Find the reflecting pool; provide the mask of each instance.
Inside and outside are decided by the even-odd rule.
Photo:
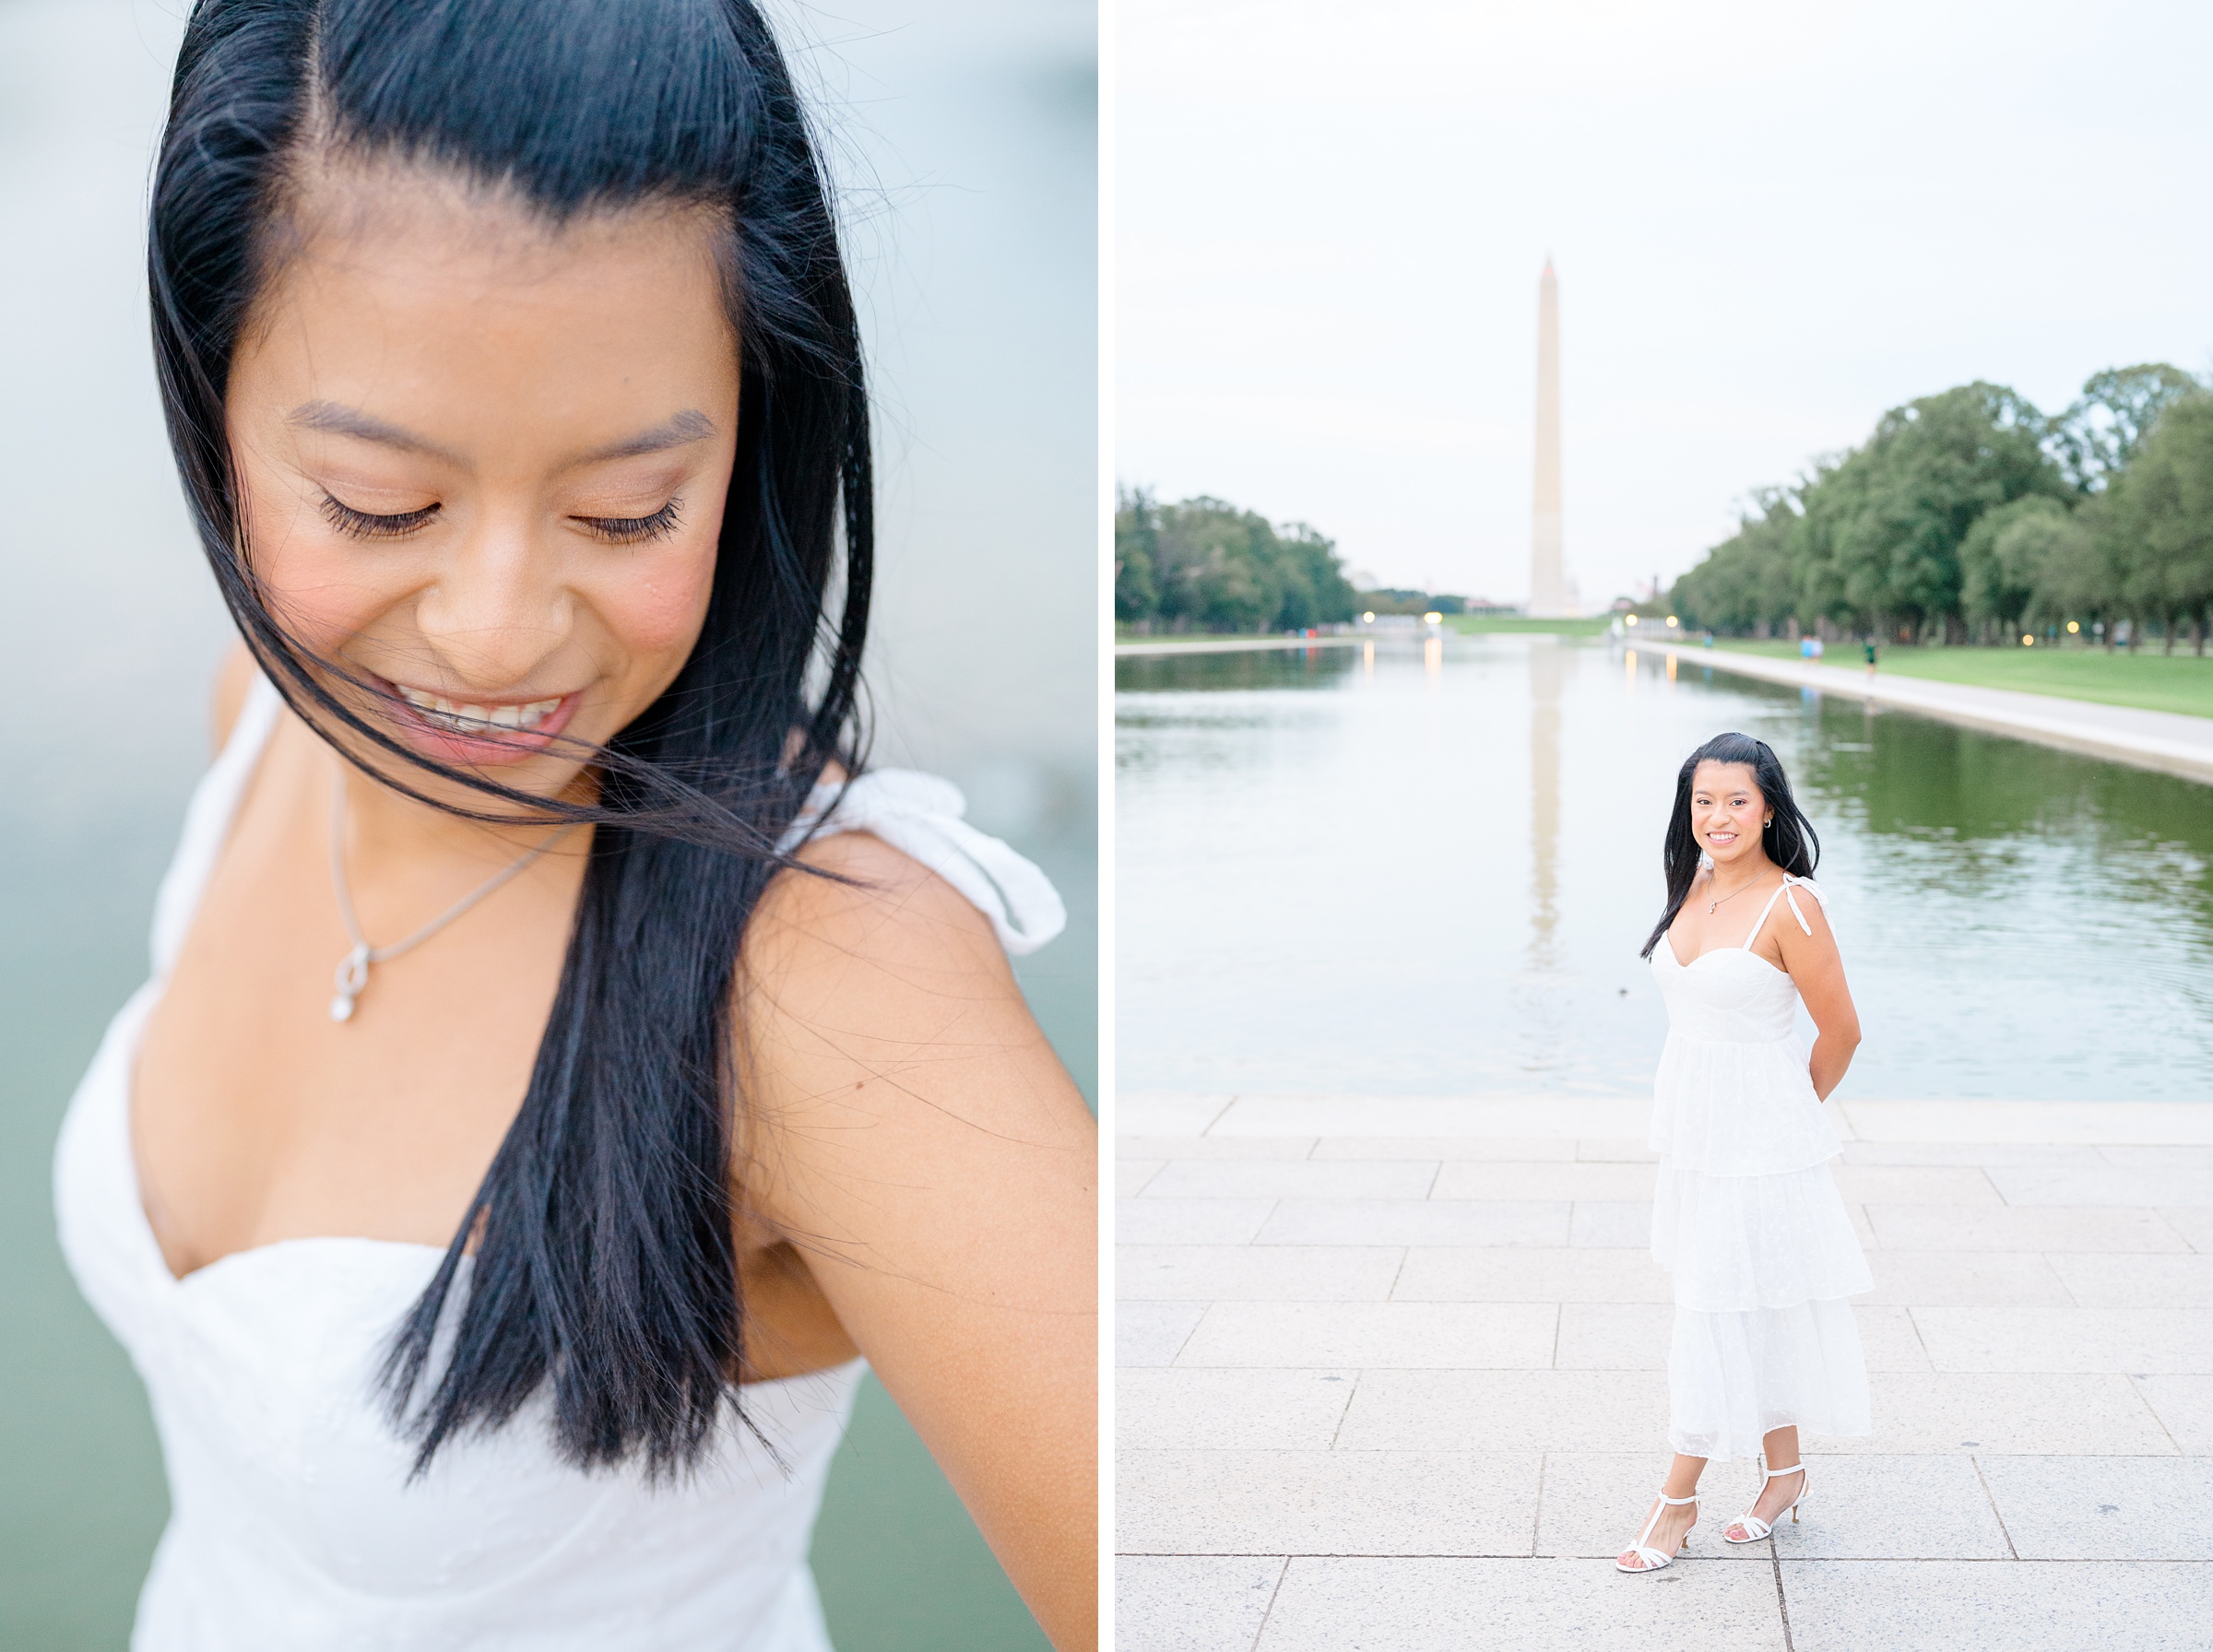
[[[1648,1085],[1665,1016],[1640,950],[1663,904],[1660,846],[1680,761],[1712,733],[1739,728],[1775,747],[1823,841],[1820,874],[1866,1034],[1843,1093],[1862,1097],[2213,1098],[2213,787],[2026,743],[1568,638],[1493,636],[1270,652],[1126,658],[1118,662],[1118,1082],[1123,1089],[1367,1093],[1634,1093]]]

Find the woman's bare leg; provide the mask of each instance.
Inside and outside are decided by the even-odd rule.
[[[1693,1526],[1698,1512],[1694,1504],[1671,1505],[1655,1503],[1644,1516],[1650,1522],[1656,1508],[1659,1516],[1649,1535],[1642,1539],[1641,1545],[1672,1556],[1680,1546],[1684,1533]],[[1694,1495],[1706,1458],[1676,1454],[1674,1458],[1663,1487],[1664,1496],[1683,1499]],[[1619,1558],[1623,1564],[1637,1569],[1640,1564],[1631,1548],[1625,1548]]]
[[[1781,1509],[1789,1505],[1804,1489],[1803,1474],[1778,1474],[1766,1481],[1750,1513],[1770,1525]],[[1797,1467],[1800,1463],[1798,1438],[1795,1426],[1774,1429],[1762,1438],[1767,1469],[1775,1469]],[[1745,1536],[1743,1528],[1733,1521],[1724,1535]]]

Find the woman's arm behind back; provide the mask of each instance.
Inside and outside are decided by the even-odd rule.
[[[1840,950],[1820,900],[1799,890],[1787,891],[1790,906],[1796,908],[1797,919],[1781,913],[1774,928],[1784,963],[1816,1027],[1817,1035],[1809,1060],[1809,1075],[1817,1096],[1825,1102],[1843,1079],[1861,1038],[1860,1023],[1845,977]]]

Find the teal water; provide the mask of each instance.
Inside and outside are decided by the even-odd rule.
[[[1820,874],[1865,1032],[1846,1096],[2213,1099],[2213,787],[1923,719],[1661,662],[1563,638],[1495,636],[1337,649],[1125,659],[1118,663],[1118,1081],[1123,1089],[1386,1093],[1635,1093],[1648,1084],[1665,1019],[1640,950],[1663,900],[1659,854],[1677,765],[1710,734],[1741,728],[1776,747],[1825,844]]]

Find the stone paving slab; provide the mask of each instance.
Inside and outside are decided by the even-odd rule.
[[[2205,1561],[2213,1556],[2213,1461],[2203,1457],[1994,1457],[1981,1466],[1993,1500],[2019,1558],[2040,1560],[2151,1560]]]
[[[1221,1198],[1426,1199],[1438,1180],[1438,1163],[1416,1161],[1294,1161],[1272,1159],[1202,1159],[1172,1163],[1167,1173],[1152,1178],[1143,1188],[1143,1197]]]
[[[1862,1304],[1919,1305],[1955,1303],[1982,1304],[2028,1303],[2066,1306],[2077,1302],[2058,1271],[2059,1258],[2038,1254],[1922,1250],[1888,1250],[1878,1248],[1869,1251],[1867,1258],[1876,1289],[1854,1300]],[[2169,1258],[2128,1257],[2119,1259],[2129,1262]]]
[[[1242,1245],[1126,1245],[1118,1257],[1117,1291],[1122,1299],[1197,1300],[1384,1301],[1392,1296],[1408,1252],[1398,1246],[1271,1246]]]
[[[1755,1464],[1711,1464],[1692,1554],[1653,1577],[1619,1577],[1609,1557],[1631,1539],[1665,1468],[1669,1282],[1649,1256],[1651,1166],[1639,1101],[1156,1095],[1144,1099],[1121,1201],[1118,1539],[1132,1554],[1118,1584],[1122,1647],[2213,1647],[2213,1105],[1970,1103],[1846,1103],[1838,1176],[1876,1283],[1854,1306],[1869,1360],[1874,1435],[1805,1441],[1813,1481],[1803,1521],[1756,1545],[1725,1546],[1718,1532],[1757,1493]]]
[[[2131,1377],[2133,1386],[2182,1453],[2193,1455],[2213,1455],[2213,1375],[2145,1375]]]
[[[1346,1365],[1361,1368],[1541,1368],[1553,1364],[1561,1309],[1553,1304],[1284,1302],[1219,1302],[1213,1304],[1177,1358],[1179,1365],[1275,1366]]]
[[[1531,1555],[1533,1544],[1542,1458],[1533,1452],[1447,1451],[1374,1452],[1325,1450],[1123,1451],[1117,1456],[1117,1520],[1120,1549],[1136,1553],[1426,1555]]]
[[[1304,1160],[1314,1155],[1319,1141],[1314,1138],[1300,1138],[1123,1135],[1117,1138],[1117,1155],[1123,1159],[1163,1160],[1172,1155],[1181,1160],[1237,1159],[1275,1159]],[[1439,1154],[1423,1153],[1414,1156],[1435,1158]],[[1406,1157],[1405,1152],[1384,1156]],[[1127,1196],[1129,1190],[1125,1186],[1119,1190]]]
[[[1948,1304],[1912,1310],[1914,1321],[1937,1369],[1949,1371],[2094,1372],[2177,1374],[2213,1373],[2213,1308],[2057,1308]]]
[[[1117,1444],[1131,1449],[1195,1450],[1242,1448],[1327,1450],[1332,1446],[1359,1373],[1355,1370],[1329,1370],[1154,1367],[1127,1368],[1118,1373],[1116,1410]]]
[[[1681,1564],[1653,1576],[1621,1575],[1605,1560],[1561,1559],[1503,1560],[1436,1558],[1401,1560],[1295,1558],[1287,1565],[1253,1652],[1782,1652],[1786,1646],[1775,1573],[1768,1564]]]
[[[1651,1201],[1657,1167],[1642,1163],[1595,1162],[1520,1163],[1460,1159],[1443,1163],[1436,1178],[1431,1197],[1439,1199],[1608,1201]]]
[[[1275,1596],[1286,1562],[1284,1558],[1124,1555],[1116,1562],[1116,1644],[1126,1652],[1249,1652]]]
[[[1124,1301],[1117,1304],[1115,1331],[1118,1366],[1163,1366],[1171,1364],[1211,1304],[1205,1302]]]
[[[1563,1202],[1441,1200],[1283,1200],[1279,1201],[1256,1234],[1258,1244],[1308,1245],[1380,1244],[1405,1245],[1562,1245],[1570,1242],[1570,1206]],[[1643,1241],[1649,1243],[1649,1217]]]
[[[2073,1301],[2083,1307],[2148,1307],[2176,1306],[2213,1308],[2213,1255],[2061,1255],[2044,1258]]]
[[[1254,1238],[1276,1207],[1273,1199],[1176,1199],[1138,1198],[1118,1200],[1117,1233],[1121,1242],[1143,1244],[1247,1244]]]
[[[1407,1248],[1389,1294],[1396,1301],[1439,1301],[1672,1303],[1672,1283],[1645,1246],[1536,1248],[1451,1246],[1415,1246]]]
[[[1882,1248],[1907,1250],[1978,1250],[2025,1253],[2059,1252],[2185,1252],[2193,1248],[2187,1237],[2156,1210],[2136,1207],[1943,1207],[1921,1205],[1876,1205],[1864,1209]]]
[[[1394,1159],[1503,1161],[1520,1164],[1575,1162],[1579,1143],[1571,1139],[1500,1139],[1478,1137],[1325,1137],[1317,1139],[1311,1156],[1318,1160],[1359,1159]],[[1212,1139],[1236,1140],[1235,1137]]]
[[[1806,1457],[1808,1490],[1797,1524],[1785,1519],[1769,1541],[1778,1559],[1881,1560],[1886,1559],[2005,1560],[2018,1558],[1976,1458],[1970,1457],[1871,1455]],[[1748,1494],[1715,1508],[1722,1526],[1751,1505]]]
[[[1789,1604],[1793,1652],[2205,1652],[2213,1646],[2213,1565],[2197,1564],[1898,1561],[1868,1562],[1810,1560],[1779,1563],[1782,1591]]]

